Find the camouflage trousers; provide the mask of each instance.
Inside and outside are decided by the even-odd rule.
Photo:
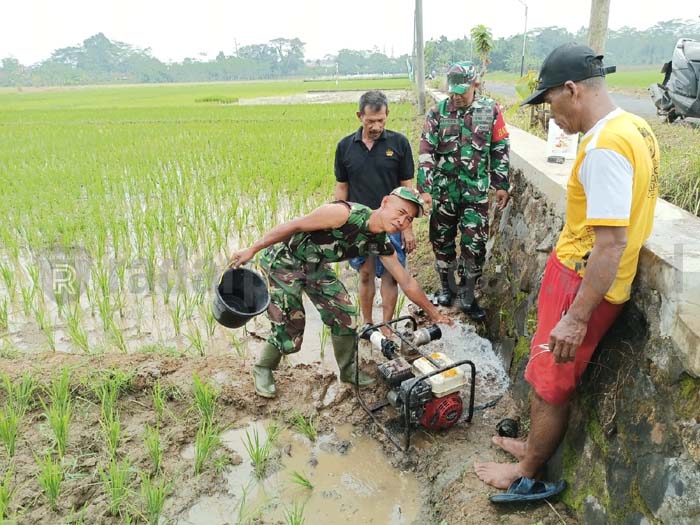
[[[459,228],[460,234],[460,255],[457,267],[459,275],[480,275],[485,259],[488,234],[488,193],[475,185],[469,184],[456,178],[437,177],[433,190],[433,204],[429,227],[429,237],[436,259],[436,268],[438,272],[454,269],[456,258],[456,239]]]
[[[271,333],[268,341],[284,354],[296,353],[301,349],[305,325],[305,314],[302,292],[306,293],[319,312],[323,323],[329,326],[333,335],[355,335],[354,319],[356,310],[345,287],[328,264],[294,263],[284,253],[280,256],[280,250],[276,250],[272,247],[264,252],[261,261],[261,266],[268,278],[271,301],[267,313],[272,324]]]

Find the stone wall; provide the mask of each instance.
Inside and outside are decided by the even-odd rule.
[[[643,250],[631,301],[602,343],[577,392],[565,441],[549,465],[551,479],[562,477],[570,484],[564,497],[586,524],[700,524],[700,353],[700,220],[667,203],[659,202],[654,232]],[[529,340],[536,325],[536,301],[544,265],[562,227],[565,198],[565,184],[572,164],[546,164],[544,141],[510,126],[512,146],[511,175],[515,187],[512,202],[504,211],[491,217],[490,254],[482,281],[485,305],[489,312],[488,333],[501,344],[503,353],[511,363],[514,394],[523,405],[523,415],[527,415],[528,386],[522,378],[529,350]]]

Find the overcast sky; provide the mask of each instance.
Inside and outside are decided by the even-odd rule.
[[[277,37],[300,38],[305,44],[306,58],[319,58],[342,49],[370,49],[376,47],[390,56],[411,52],[412,43],[414,0],[86,0],[4,0],[0,9],[0,58],[13,56],[25,65],[46,59],[54,49],[78,44],[90,36],[102,31],[110,39],[125,42],[140,48],[151,48],[153,55],[164,61],[179,61],[186,57],[214,57],[219,50],[231,55],[236,46],[266,42]],[[463,37],[475,24],[485,24],[497,38],[523,32],[525,9],[521,0],[454,0],[448,1],[424,0],[424,35],[426,40],[444,35],[450,38]],[[700,8],[689,0],[611,0],[609,26],[613,29],[628,26],[645,29],[659,21],[677,18],[698,20]],[[528,6],[527,28],[558,25],[573,31],[588,24],[591,1],[543,0],[523,0]]]

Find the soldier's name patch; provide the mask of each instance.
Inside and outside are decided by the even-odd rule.
[[[452,126],[457,125],[460,123],[460,119],[452,118],[444,118],[440,120],[439,124],[440,128],[443,128]]]

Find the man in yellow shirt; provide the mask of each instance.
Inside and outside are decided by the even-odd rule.
[[[502,464],[490,462],[475,465],[476,474],[488,484],[517,494],[522,487],[533,487],[530,481],[555,452],[566,431],[570,398],[598,343],[615,319],[628,299],[637,267],[639,251],[651,232],[658,191],[659,163],[658,143],[646,121],[615,106],[605,87],[604,75],[616,71],[614,67],[604,68],[601,55],[597,55],[589,47],[571,43],[556,48],[543,62],[536,91],[522,104],[550,103],[553,120],[567,133],[584,133],[567,186],[566,223],[546,267],[538,300],[538,326],[531,343],[531,351],[525,377],[533,388],[530,432],[526,441],[499,437],[492,438],[494,443],[516,457],[517,463]]]

